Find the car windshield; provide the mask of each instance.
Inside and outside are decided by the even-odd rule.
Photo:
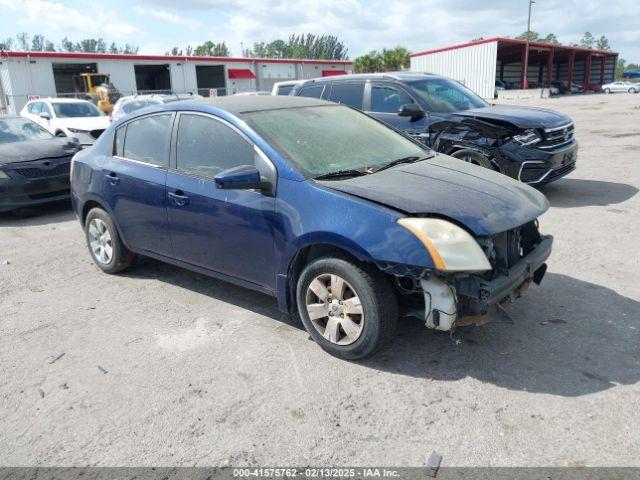
[[[82,117],[93,117],[102,116],[103,114],[96,106],[88,102],[60,102],[58,103],[52,103],[53,108],[57,117],[61,118]]]
[[[487,107],[489,104],[473,92],[456,81],[444,78],[431,78],[412,82],[410,84],[414,91],[423,101],[426,105],[428,111],[436,113],[450,113],[477,108]]]
[[[275,148],[303,171],[306,175],[314,177],[339,172],[379,167],[402,158],[412,157],[421,158],[428,156],[430,152],[377,121],[348,107],[327,105],[319,106],[253,112],[246,115],[248,122],[257,131]]]
[[[32,121],[22,118],[0,118],[0,143],[9,143],[33,140],[52,139],[53,135]]]

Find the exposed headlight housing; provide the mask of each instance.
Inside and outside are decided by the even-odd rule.
[[[441,271],[454,272],[475,272],[491,270],[491,266],[485,254],[475,239],[464,229],[446,220],[434,218],[405,218],[398,220],[399,224],[413,233],[423,244],[428,251],[437,269]]]
[[[2,180],[10,178],[6,173],[1,170],[0,171],[0,180]]]
[[[519,143],[523,146],[530,146],[539,143],[542,139],[538,132],[532,129],[529,129],[518,135],[513,136],[513,140]]]

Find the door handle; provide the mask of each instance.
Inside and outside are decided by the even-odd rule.
[[[119,183],[119,179],[116,173],[114,172],[110,172],[105,174],[106,178],[107,176],[107,180],[111,185],[115,185]]]
[[[174,193],[175,192],[170,192],[168,193],[168,197],[178,206],[184,206],[188,204],[189,202],[189,197],[185,195],[182,191],[179,190]]]

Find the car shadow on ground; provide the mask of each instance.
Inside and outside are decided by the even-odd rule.
[[[138,257],[133,267],[119,274],[131,278],[153,279],[170,283],[175,286],[193,291],[219,301],[239,307],[303,330],[302,324],[279,310],[274,297],[201,274],[146,257]]]
[[[619,384],[634,384],[640,380],[640,303],[620,295],[608,288],[560,274],[548,273],[541,287],[534,286],[509,309],[515,324],[497,324],[459,329],[451,336],[447,333],[428,330],[421,321],[405,318],[400,321],[396,339],[390,349],[369,359],[357,362],[366,367],[412,377],[445,381],[455,381],[469,377],[507,389],[574,397],[609,389]],[[160,280],[254,312],[302,330],[302,325],[299,321],[279,311],[272,297],[153,260],[144,258],[133,268],[122,274],[134,278],[151,278]]]
[[[398,337],[391,350],[364,362],[370,367],[413,377],[449,381],[470,377],[508,389],[572,397],[590,394],[611,388],[619,384],[630,385],[640,381],[640,302],[625,297],[608,288],[560,274],[548,273],[541,287],[533,287],[508,310],[515,324],[496,324],[458,329],[451,338],[448,334],[426,330],[421,322],[402,321],[398,333]]]
[[[589,206],[606,206],[621,203],[631,198],[638,193],[638,188],[627,184],[603,181],[567,178],[542,187],[539,190],[546,195],[552,207],[567,208]]]
[[[72,220],[76,219],[69,201],[62,201],[34,207],[26,208],[11,212],[6,212],[0,213],[0,228],[9,227],[26,227],[44,225]]]

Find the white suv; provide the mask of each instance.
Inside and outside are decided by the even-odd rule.
[[[21,116],[32,120],[56,136],[65,137],[75,137],[84,146],[92,145],[95,141],[110,124],[109,118],[102,113],[93,103],[84,100],[56,98],[48,98],[29,101],[20,112]]]

